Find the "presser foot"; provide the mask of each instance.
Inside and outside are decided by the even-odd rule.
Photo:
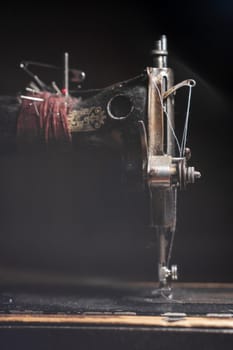
[[[167,266],[159,264],[159,285],[158,289],[153,290],[152,293],[153,297],[163,297],[172,300],[173,296],[172,292],[171,281],[174,281],[178,279],[177,266],[178,265],[172,265],[170,269]]]
[[[165,286],[163,286],[156,289],[152,291],[152,297],[159,298],[161,298],[171,300],[173,299],[173,295],[171,286],[169,285]]]

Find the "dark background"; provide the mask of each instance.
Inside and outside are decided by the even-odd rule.
[[[50,9],[38,3],[25,6],[20,3],[1,10],[0,39],[1,46],[0,65],[0,93],[12,95],[23,89],[29,78],[19,68],[20,60],[27,59],[61,65],[63,52],[69,51],[71,65],[83,69],[88,76],[83,86],[87,88],[103,87],[139,74],[150,61],[149,53],[154,41],[162,34],[167,34],[170,54],[170,66],[174,68],[176,81],[193,77],[197,82],[193,95],[188,143],[192,150],[192,162],[203,174],[202,180],[179,195],[178,225],[172,261],[179,264],[181,281],[232,281],[233,266],[232,207],[232,149],[231,145],[232,117],[233,6],[229,0],[187,2],[183,4],[176,2],[153,2],[153,6],[145,2],[137,4],[110,2],[106,5],[77,2],[75,8],[69,3],[56,4]],[[74,155],[65,155],[41,160],[38,156],[32,160],[7,155],[2,159],[1,222],[0,255],[2,283],[46,281],[74,281],[78,277],[98,276],[136,280],[156,280],[155,254],[156,244],[153,235],[146,227],[146,212],[143,199],[127,196],[124,191],[111,185],[118,180],[113,167],[93,156],[78,163]],[[183,117],[186,103],[186,95],[181,93],[182,101],[178,102],[176,111],[179,126]]]

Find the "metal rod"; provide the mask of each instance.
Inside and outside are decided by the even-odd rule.
[[[162,94],[161,80],[157,79],[157,75],[158,71],[156,68],[149,67],[147,68],[148,78],[148,152],[150,156],[158,155],[162,155],[164,152],[164,126],[163,107],[161,103],[160,97]]]
[[[35,101],[41,102],[45,100],[44,99],[36,97],[22,95],[20,97],[21,99],[25,99]]]
[[[162,57],[162,64],[163,68],[166,68],[167,66],[167,39],[165,35],[162,35],[161,38],[161,47],[163,54],[161,55]]]
[[[58,95],[61,95],[62,94],[55,81],[52,81],[52,86],[54,90],[55,90]]]
[[[69,93],[69,54],[66,52],[64,55],[64,82],[65,96],[68,97]]]
[[[165,236],[166,234],[166,229],[162,227],[161,227],[157,229],[158,239],[159,256],[158,259],[158,267],[159,287],[161,288],[165,288],[167,285],[167,281],[166,277],[164,273],[167,266],[166,263],[167,258],[166,260],[167,241]]]
[[[167,54],[168,56],[167,47],[167,39],[165,35],[162,35],[159,40],[155,41],[154,46],[154,47],[151,53],[152,53],[153,66],[157,68],[166,68],[167,66]]]

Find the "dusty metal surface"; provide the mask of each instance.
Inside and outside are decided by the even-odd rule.
[[[232,349],[233,319],[233,284],[174,284],[172,299],[156,294],[158,286],[150,283],[106,284],[90,283],[65,289],[58,286],[49,290],[35,289],[29,293],[18,289],[1,295],[0,332],[1,344],[8,349],[14,349],[19,345],[25,349],[76,349],[77,345],[83,349],[149,349],[187,349],[187,344],[190,349],[220,349],[223,345],[225,349]]]
[[[49,288],[29,291],[16,289],[1,294],[1,304],[0,306],[1,314],[52,314],[56,315],[60,313],[70,315],[109,315],[113,316],[117,315],[130,316],[134,315],[155,316],[159,316],[171,313],[179,318],[179,314],[181,313],[188,317],[192,316],[219,317],[226,317],[231,319],[233,316],[233,285],[206,287],[202,285],[186,285],[180,287],[178,283],[172,290],[172,297],[159,293],[155,287],[147,284],[141,285],[136,285],[129,286],[121,286],[117,288],[113,286],[88,286],[82,285],[71,288]]]

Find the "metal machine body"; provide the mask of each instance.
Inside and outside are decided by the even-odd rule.
[[[177,188],[185,187],[189,183],[194,183],[196,179],[200,177],[200,173],[196,171],[193,167],[187,167],[187,161],[191,150],[184,149],[179,158],[176,155],[174,109],[174,81],[172,69],[167,68],[167,41],[164,35],[156,43],[156,48],[152,51],[154,67],[147,68],[148,78],[148,137],[147,180],[150,192],[151,202],[151,224],[157,232],[159,244],[159,252],[158,273],[160,285],[163,289],[167,287],[168,278],[177,279],[177,267],[174,265],[169,267],[172,247],[176,225]],[[193,85],[194,81],[187,81],[187,83]]]

